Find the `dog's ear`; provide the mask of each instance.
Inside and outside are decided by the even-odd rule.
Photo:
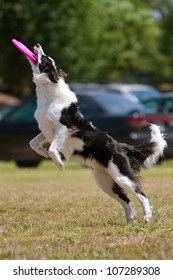
[[[52,64],[52,61],[46,56],[42,56],[41,59],[41,63],[39,64],[39,68],[41,73],[46,73],[51,81],[55,83],[57,83],[59,78],[58,75],[58,73],[56,69]]]
[[[64,78],[68,75],[61,70],[62,69],[56,69],[58,70],[53,70],[49,73],[48,74],[49,78],[52,82],[57,83],[59,78],[61,78],[66,79]]]
[[[52,82],[57,83],[59,79],[59,77],[57,71],[53,70],[48,72],[47,73],[47,74],[49,78]]]
[[[62,69],[57,69],[58,75],[58,77],[64,78],[64,80],[67,76],[67,75],[65,72],[64,73]]]
[[[40,65],[40,69],[42,73],[43,73],[43,72],[47,74],[49,78],[52,82],[57,83],[59,78],[58,74],[56,70],[54,68],[50,69],[50,67],[45,67],[42,65]]]
[[[54,61],[49,57],[45,55],[42,55],[41,58],[41,63],[39,64],[39,68],[41,73],[46,73],[51,81],[55,83],[57,83],[60,77],[61,78],[65,78],[66,76],[66,74],[58,67],[56,67]]]

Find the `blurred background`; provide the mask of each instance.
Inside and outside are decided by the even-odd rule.
[[[19,0],[13,1],[5,0],[1,0],[0,19],[0,32],[1,36],[0,43],[0,91],[17,96],[22,98],[31,93],[34,88],[31,79],[31,71],[25,57],[10,43],[13,37],[22,42],[31,49],[37,41],[42,45],[46,53],[54,58],[59,66],[68,74],[68,82],[134,82],[138,82],[150,84],[164,91],[172,89],[173,73],[173,57],[172,53],[173,33],[173,0],[123,0],[119,1],[107,0],[55,0],[51,1],[41,0]]]
[[[15,160],[18,166],[37,166],[42,159],[31,150],[28,143],[38,132],[38,126],[33,116],[36,106],[35,87],[32,81],[32,74],[27,58],[12,45],[11,40],[15,38],[25,44],[31,50],[36,43],[40,43],[46,54],[54,58],[57,64],[67,75],[67,81],[78,96],[80,108],[85,117],[93,121],[95,126],[108,133],[119,141],[135,145],[148,139],[149,135],[148,123],[152,122],[158,124],[165,135],[168,143],[168,147],[165,154],[165,158],[173,158],[173,92],[173,54],[172,50],[173,40],[173,0],[123,0],[119,1],[111,0],[55,0],[51,1],[43,0],[18,0],[14,1],[0,0],[1,7],[0,12],[0,117],[0,160]],[[167,96],[164,92],[169,92]]]

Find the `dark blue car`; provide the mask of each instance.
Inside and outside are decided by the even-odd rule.
[[[148,127],[148,121],[152,122],[152,116],[147,115],[143,106],[140,102],[132,100],[128,97],[122,95],[114,94],[107,89],[80,89],[75,90],[77,94],[81,111],[86,118],[92,121],[95,126],[101,130],[107,132],[118,141],[133,144],[138,144],[149,139],[150,135]],[[16,162],[18,166],[23,167],[29,166],[32,167],[37,166],[43,158],[30,148],[29,141],[36,136],[39,132],[37,124],[34,118],[34,112],[36,108],[36,96],[34,94],[27,99],[23,104],[12,110],[5,115],[0,122],[0,160],[12,160]],[[159,120],[156,121],[160,124]]]

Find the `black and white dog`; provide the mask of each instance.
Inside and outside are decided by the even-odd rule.
[[[140,184],[138,174],[141,167],[151,168],[163,153],[164,149],[167,145],[157,125],[150,124],[151,135],[151,139],[147,142],[135,147],[123,143],[119,143],[107,134],[95,128],[91,122],[85,119],[79,110],[77,103],[77,98],[74,92],[73,93],[63,79],[65,75],[62,70],[57,67],[53,59],[44,54],[41,46],[38,44],[34,47],[34,51],[39,61],[35,64],[30,60],[33,72],[33,81],[36,85],[37,105],[35,116],[41,133],[31,140],[30,145],[35,151],[46,158],[50,157],[62,171],[64,167],[61,157],[61,153],[68,160],[72,160],[84,164],[92,169],[96,182],[101,189],[109,195],[119,201],[124,209],[127,223],[133,221],[135,214],[134,210],[127,195],[128,192],[136,196],[142,205],[145,223],[151,219],[152,211],[149,201],[140,189]],[[45,147],[45,142],[49,142],[50,146],[48,150]]]

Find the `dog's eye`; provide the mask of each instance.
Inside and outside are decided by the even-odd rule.
[[[42,66],[42,71],[46,73],[50,72],[50,70],[48,66],[44,66],[43,68]]]
[[[45,65],[40,63],[39,66],[40,72],[43,73],[43,72],[48,73],[50,70],[48,65]]]

